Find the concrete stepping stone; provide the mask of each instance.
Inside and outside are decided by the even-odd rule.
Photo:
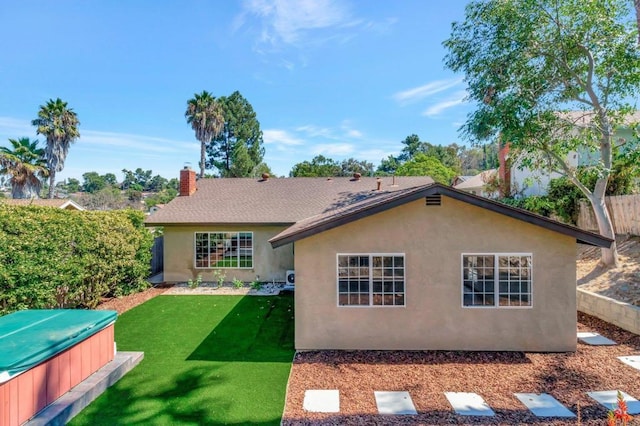
[[[328,413],[335,413],[339,412],[339,390],[306,390],[303,405],[304,410],[311,412]]]
[[[577,332],[577,338],[583,342],[590,345],[616,345],[616,342],[605,337],[597,333],[593,332]]]
[[[456,413],[461,415],[470,416],[495,416],[494,412],[484,400],[481,396],[475,393],[453,392],[445,392],[446,397]]]
[[[617,408],[617,390],[609,390],[607,391],[587,392],[588,395],[609,410]],[[628,408],[628,413],[634,415],[640,413],[640,401],[632,397],[624,392],[621,392],[624,400],[627,404]]]
[[[379,414],[388,415],[418,415],[409,392],[403,391],[374,391],[377,406]]]
[[[636,369],[640,370],[640,356],[621,356],[617,358],[619,359],[624,363]]]
[[[517,393],[513,394],[537,417],[576,417],[575,414],[550,395],[545,393],[541,394],[529,393]]]

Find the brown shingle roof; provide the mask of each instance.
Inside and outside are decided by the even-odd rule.
[[[394,186],[394,177],[381,177],[381,191],[377,191],[377,178],[363,177],[358,180],[346,177],[334,178],[287,178],[262,180],[245,178],[200,179],[197,183],[197,190],[193,195],[177,197],[145,221],[149,225],[207,224],[290,224],[370,197],[433,183],[430,177],[396,177]]]
[[[269,240],[273,247],[276,248],[339,226],[424,197],[435,195],[443,195],[510,217],[566,235],[576,238],[577,242],[603,247],[610,247],[613,240],[592,232],[584,231],[576,227],[564,224],[519,208],[512,207],[502,203],[439,184],[434,183],[420,187],[401,190],[394,193],[382,194],[355,202],[347,206],[322,213],[302,220],[291,226]]]

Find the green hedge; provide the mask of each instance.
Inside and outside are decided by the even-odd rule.
[[[144,215],[139,211],[127,210],[102,212],[72,211],[37,206],[21,207],[0,204],[0,315],[17,310],[32,308],[94,308],[102,297],[124,295],[147,288],[148,284],[145,280],[149,273],[153,236],[143,226]]]

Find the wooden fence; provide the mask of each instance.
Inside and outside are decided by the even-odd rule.
[[[612,218],[616,234],[624,235],[628,234],[635,235],[640,235],[640,195],[624,195],[622,196],[614,196],[606,197],[605,200]],[[597,232],[598,228],[595,216],[589,202],[581,199],[578,220],[578,227],[583,229]]]
[[[154,243],[152,247],[151,272],[152,276],[157,274],[163,271],[163,237],[162,236],[154,238]]]

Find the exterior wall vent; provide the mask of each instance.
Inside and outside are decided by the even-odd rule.
[[[426,206],[440,206],[441,204],[441,195],[431,195],[425,197]]]

